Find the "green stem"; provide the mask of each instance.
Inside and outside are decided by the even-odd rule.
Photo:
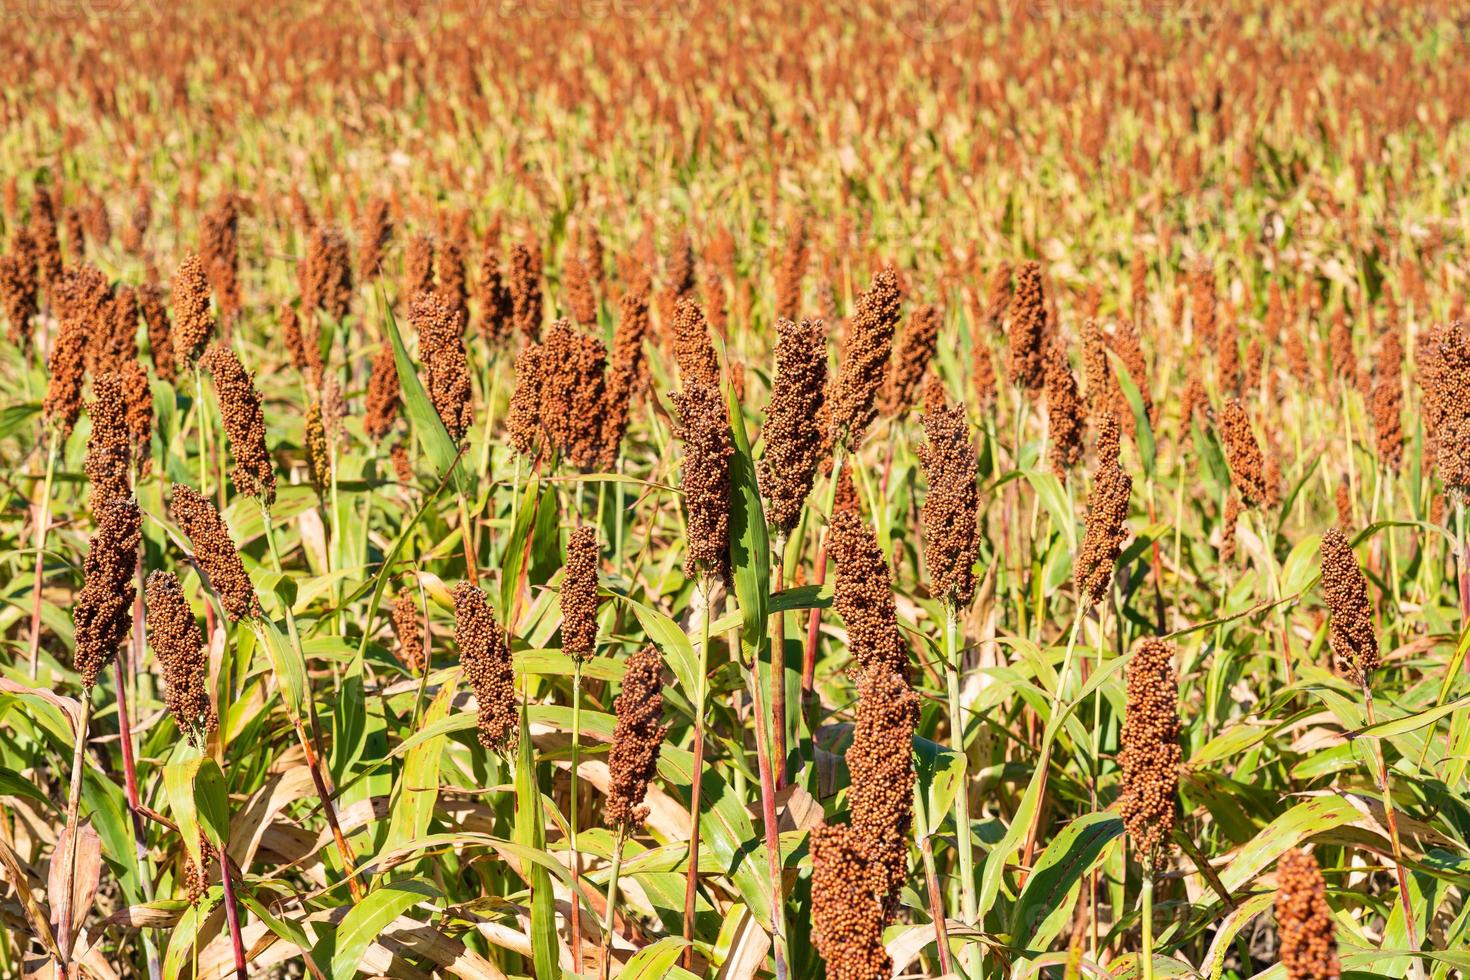
[[[699,652],[699,664],[695,705],[694,757],[692,769],[690,813],[690,833],[683,924],[683,938],[692,944],[684,950],[682,958],[684,969],[693,969],[693,953],[694,925],[699,867],[699,820],[704,760],[704,736],[705,708],[708,690],[708,665],[709,659],[712,576],[705,574],[700,579],[699,590],[703,597]]]
[[[573,882],[572,897],[572,911],[570,923],[573,962],[581,965],[581,931],[580,924],[581,912],[577,898],[580,875],[580,858],[578,846],[578,820],[581,710],[583,661],[581,657],[573,657],[571,772],[569,787],[568,837]]]
[[[1154,881],[1151,867],[1145,867],[1142,883],[1142,944],[1140,954],[1143,980],[1153,980],[1154,973],[1153,966],[1153,899]]]
[[[967,926],[974,926],[978,918],[978,908],[975,884],[973,850],[968,798],[968,761],[964,737],[965,730],[960,695],[960,664],[958,648],[958,614],[953,603],[945,602],[945,652],[949,719],[952,749],[965,757],[964,776],[954,802],[954,809],[963,919]],[[980,948],[971,942],[965,946],[965,970],[967,976],[976,977],[980,975]]]
[[[604,917],[603,930],[605,942],[600,971],[601,980],[607,980],[612,953],[615,911],[624,844],[627,837],[627,829],[625,825],[620,825],[617,830],[613,849]]]
[[[1081,626],[1087,607],[1079,601],[1076,609],[1055,690],[1052,695],[1046,727],[1048,735],[1056,722],[1064,693],[1067,687]],[[1042,753],[1037,765],[1041,773],[1041,781],[1031,825],[1028,829],[1022,856],[1022,868],[1029,868],[1034,851],[1046,802],[1045,798],[1049,773],[1050,756],[1054,738],[1044,735]]]

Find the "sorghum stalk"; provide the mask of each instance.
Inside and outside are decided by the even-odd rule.
[[[312,731],[310,737],[296,712],[290,712],[292,723],[303,752],[337,848],[341,857],[350,892],[354,901],[361,901],[364,896],[362,885],[357,876],[354,854],[341,829],[333,800],[335,793],[323,768],[319,731],[320,723],[316,713],[314,695],[310,689],[309,679],[305,696]],[[272,521],[269,508],[263,499],[257,498],[261,509],[265,536],[274,572],[281,574],[283,568],[274,538]],[[305,655],[290,603],[282,600],[290,640],[299,658],[305,664]]]
[[[66,872],[63,889],[57,899],[58,944],[63,971],[71,960],[74,910],[72,902],[77,844],[76,837],[79,827],[79,816],[87,735],[93,707],[93,689],[89,686],[83,689],[81,707],[75,737],[71,779],[66,818],[66,839],[61,859]]]
[[[44,579],[44,555],[49,529],[51,500],[56,461],[59,449],[59,433],[53,429],[48,439],[47,460],[35,533],[36,551],[28,659],[29,678],[35,679],[37,675],[41,622],[42,590]]]
[[[768,854],[768,870],[771,880],[772,939],[777,980],[786,980],[788,952],[787,953],[784,907],[784,891],[775,798],[776,788],[773,772],[776,764],[771,748],[772,736],[780,720],[775,714],[768,715],[763,704],[762,689],[759,676],[759,657],[753,656],[747,668],[754,706],[758,772],[761,788],[762,819],[764,836]],[[771,722],[770,735],[766,725],[768,716]]]
[[[699,819],[704,761],[704,739],[705,709],[708,692],[708,674],[710,631],[711,600],[714,584],[714,572],[706,571],[700,577],[698,589],[703,599],[703,612],[700,627],[698,678],[694,704],[695,722],[690,811],[690,834],[683,921],[683,938],[692,943],[694,936],[694,922],[699,862]],[[693,969],[693,948],[691,944],[680,957],[685,969]]]
[[[608,978],[612,951],[616,901],[623,854],[624,844],[628,834],[626,826],[619,825],[615,837],[609,875],[607,897],[603,923],[604,947],[599,976],[603,980]]]
[[[964,768],[966,773],[955,796],[954,808],[963,921],[968,926],[974,926],[978,918],[978,911],[968,797],[968,760],[965,749],[964,722],[960,697],[960,669],[958,643],[958,609],[951,603],[945,602],[945,663],[948,708],[952,748],[966,758]],[[975,943],[966,944],[966,976],[980,977],[980,947]]]

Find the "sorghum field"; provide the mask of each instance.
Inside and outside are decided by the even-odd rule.
[[[1470,17],[1460,2],[1005,0],[729,4],[664,0],[454,0],[377,4],[226,0],[7,0],[0,10],[0,564],[0,977],[825,978],[1450,978],[1470,974],[1470,324]]]

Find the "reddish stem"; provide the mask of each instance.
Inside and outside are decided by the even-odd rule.
[[[946,976],[955,973],[948,944],[947,925],[943,903],[943,897],[936,870],[931,837],[925,835],[920,843],[931,914],[936,929],[936,942],[940,964],[940,972]]]
[[[236,975],[239,980],[247,980],[246,958],[240,927],[237,903],[228,858],[223,847],[219,855],[226,917],[233,951]]]
[[[809,611],[807,630],[806,645],[804,650],[801,687],[803,711],[806,715],[808,728],[814,740],[817,726],[816,709],[817,699],[814,693],[814,676],[817,645],[820,629],[820,609],[814,608]],[[818,587],[824,584],[827,565],[827,542],[824,534],[820,544],[816,560],[814,579]]]

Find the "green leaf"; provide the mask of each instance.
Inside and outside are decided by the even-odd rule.
[[[438,893],[430,883],[422,879],[405,879],[381,886],[350,908],[337,930],[334,943],[320,942],[313,953],[318,965],[335,980],[350,980],[355,976],[368,948],[390,924],[419,902],[438,897]]]
[[[1351,803],[1336,794],[1311,798],[1299,804],[1277,818],[1237,851],[1234,857],[1220,872],[1220,880],[1232,896],[1278,858],[1280,854],[1312,836],[1355,821],[1360,816]]]
[[[501,615],[508,618],[514,605],[522,574],[529,559],[529,546],[540,499],[538,473],[531,471],[522,490],[510,536],[503,552],[501,586]]]
[[[1134,416],[1134,438],[1146,477],[1153,478],[1156,454],[1155,442],[1147,410],[1137,382],[1131,376],[1122,360],[1115,353],[1108,351],[1109,356],[1112,361],[1116,378]]]
[[[205,756],[194,776],[194,802],[201,829],[216,849],[222,850],[227,846],[229,837],[229,813],[227,784],[223,773],[214,759]]]
[[[1071,822],[1049,845],[1036,863],[1012,912],[1010,931],[1013,941],[1031,950],[1046,950],[1070,917],[1074,903],[1068,896],[1081,879],[1096,862],[1106,846],[1123,834],[1123,820],[1113,812],[1098,812],[1084,815]]]
[[[916,773],[915,793],[916,815],[920,817],[914,828],[916,837],[921,840],[938,832],[950,812],[965,773],[965,756],[961,753],[915,735],[912,739]]]
[[[460,451],[444,425],[428,396],[408,353],[392,311],[392,305],[385,301],[381,304],[385,314],[384,326],[393,349],[405,412],[427,453],[437,478],[441,480],[449,474],[457,493],[468,494],[468,482],[462,468],[457,465]]]
[[[545,826],[540,790],[536,773],[534,753],[524,702],[521,710],[514,783],[516,802],[514,824],[514,841],[521,846],[539,851],[545,849]],[[525,871],[531,890],[531,932],[535,977],[556,980],[560,977],[559,954],[554,898],[549,871],[540,863],[532,863]]]
[[[1347,738],[1352,739],[1361,737],[1384,738],[1392,738],[1414,731],[1432,724],[1462,707],[1470,705],[1470,695],[1466,695],[1453,701],[1422,711],[1413,713],[1397,718],[1383,721],[1346,733]]]
[[[671,975],[671,971],[682,952],[691,943],[679,936],[667,936],[639,950],[617,975],[624,980],[660,980]]]
[[[1054,474],[1048,472],[1028,469],[1022,472],[1052,519],[1054,529],[1059,532],[1070,545],[1076,541],[1076,521],[1062,484]]]
[[[732,386],[725,386],[728,412],[735,451],[730,461],[731,502],[729,524],[729,545],[736,597],[743,617],[742,642],[753,658],[767,636],[768,605],[770,584],[770,548],[767,525],[741,408]]]
[[[382,849],[389,852],[426,834],[437,801],[442,752],[448,738],[447,732],[439,731],[416,744],[408,752],[394,788],[389,827]],[[445,684],[424,713],[418,735],[432,731],[446,718],[454,693],[454,684]]]
[[[179,834],[191,860],[197,865],[202,863],[199,840],[200,832],[194,786],[195,776],[204,760],[200,756],[180,762],[166,765],[163,771],[165,792],[173,818],[179,829]]]
[[[672,619],[658,610],[625,596],[617,596],[629,605],[650,640],[661,649],[682,690],[686,692],[698,691],[700,682],[697,655],[689,638]],[[714,626],[719,624],[712,624],[711,631],[715,633]]]
[[[299,719],[305,704],[307,685],[306,667],[300,653],[271,619],[257,618],[253,622],[280,686],[283,698],[290,718]]]

